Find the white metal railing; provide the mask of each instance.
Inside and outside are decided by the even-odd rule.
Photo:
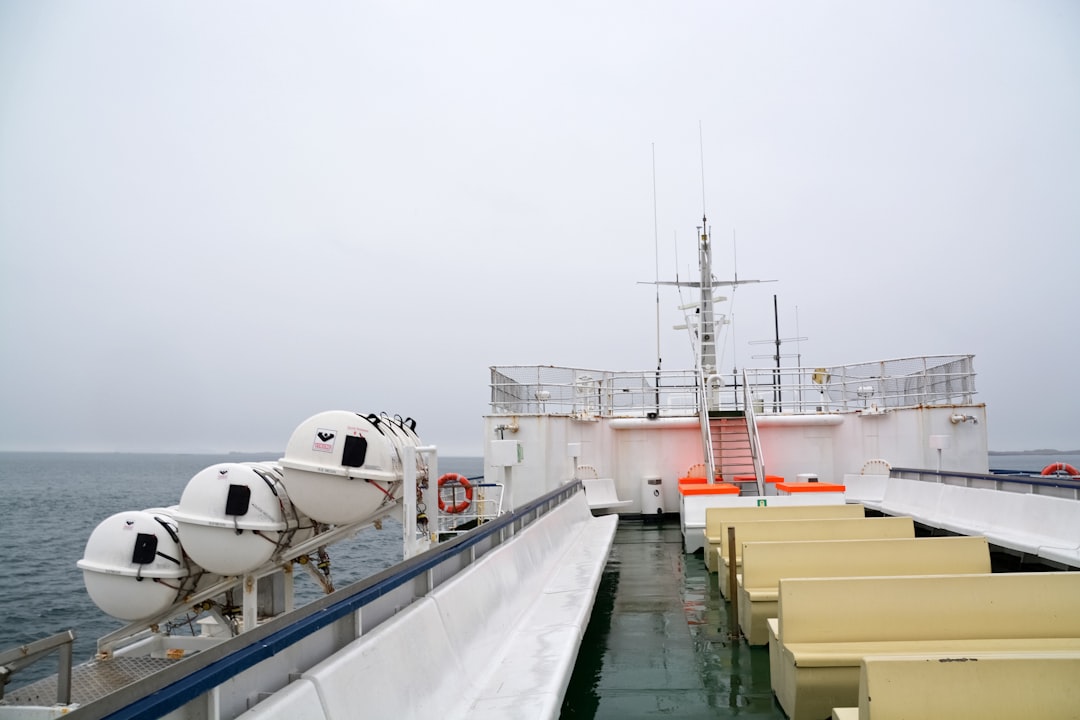
[[[68,630],[0,653],[0,700],[3,700],[5,687],[15,673],[56,652],[59,657],[57,665],[58,671],[56,678],[56,705],[67,705],[71,704],[72,662],[73,642],[75,638],[74,630]]]
[[[710,484],[717,478],[717,472],[708,411],[714,400],[710,392],[710,388],[707,383],[708,381],[703,372],[699,369],[697,375],[697,381],[699,385],[701,396],[707,400],[700,404],[698,416],[706,469],[705,477]]]
[[[465,504],[464,510],[453,513],[436,510],[437,524],[440,535],[454,535],[466,532],[474,527],[497,519],[503,512],[503,502],[505,486],[501,483],[476,482],[472,484],[473,498]]]
[[[1025,494],[1053,496],[1080,501],[1080,483],[1069,479],[1057,479],[1052,476],[1025,476],[1017,474],[996,474],[970,473],[955,471],[894,467],[889,470],[892,477],[934,483]]]
[[[741,375],[729,374],[700,379],[695,371],[656,371],[616,372],[549,366],[500,366],[491,368],[491,409],[494,414],[569,415],[583,417],[697,416],[700,397],[707,393],[710,409],[742,409],[753,403],[758,413],[781,413],[849,412],[891,408],[972,403],[976,391],[972,355],[910,357],[877,362],[814,368],[767,368],[745,369]]]
[[[617,372],[550,366],[502,366],[491,368],[491,408],[494,414],[526,415],[530,414],[571,415],[581,417],[644,417],[654,412],[657,416],[684,416],[696,414],[698,403],[697,382],[693,371],[667,371]]]
[[[755,369],[746,371],[746,380],[759,407],[768,412],[836,412],[954,404],[970,404],[975,394],[973,355],[954,356],[923,356],[841,366],[808,368]]]
[[[755,413],[750,392],[750,386],[744,369],[743,374],[743,390],[745,414],[745,418],[750,444],[755,477],[758,488],[759,495],[764,496],[765,490],[764,469]]]
[[[479,525],[495,520],[504,513],[503,501],[505,486],[501,483],[489,483],[466,478],[467,488],[455,477],[447,477],[447,488],[441,484],[445,476],[439,475],[437,450],[436,446],[405,446],[403,459],[405,488],[417,488],[416,493],[404,492],[402,496],[403,536],[404,558],[408,559],[429,549],[447,537],[464,533]],[[416,468],[426,464],[427,476],[419,478]],[[417,455],[423,456],[424,462],[417,464]],[[438,481],[430,481],[431,477],[439,477]]]

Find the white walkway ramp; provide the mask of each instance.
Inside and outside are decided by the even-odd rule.
[[[558,717],[618,521],[618,516],[592,517],[584,493],[579,493],[383,624],[303,674],[298,679],[240,717],[244,720],[296,717],[314,720],[349,720],[362,711],[365,717],[428,717],[486,719]]]

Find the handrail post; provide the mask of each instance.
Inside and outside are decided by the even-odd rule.
[[[72,669],[73,651],[72,642],[69,641],[62,644],[59,648],[59,655],[57,679],[57,703],[63,705],[71,705],[71,689]]]
[[[727,529],[727,540],[729,563],[729,607],[731,616],[729,620],[729,639],[738,639],[740,636],[738,619],[737,566],[736,568],[737,556],[735,542],[736,535],[734,526],[729,525]]]
[[[75,636],[73,629],[8,650],[0,653],[0,700],[4,695],[4,687],[15,672],[32,664],[55,650],[59,653],[57,680],[57,703],[65,705],[70,704],[71,694],[72,659],[72,647]]]

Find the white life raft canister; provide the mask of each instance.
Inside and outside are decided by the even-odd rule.
[[[167,610],[178,598],[179,589],[192,569],[185,559],[178,535],[176,522],[159,511],[127,511],[112,515],[97,526],[88,539],[83,556],[76,564],[83,572],[85,586],[92,601],[106,614],[122,620],[132,621],[150,618]]]
[[[401,495],[402,465],[402,449],[407,445],[419,446],[419,440],[411,426],[394,427],[398,422],[384,416],[364,415],[348,411],[328,411],[312,416],[296,428],[287,445],[285,455],[280,461],[288,494],[298,509],[313,519],[330,524],[351,524],[375,517],[387,505],[392,504]]]
[[[179,524],[182,545],[194,561],[207,570],[224,575],[239,575],[254,570],[270,560],[280,546],[311,537],[310,523],[296,512],[285,490],[280,469],[272,463],[221,463],[206,468],[193,476],[186,486],[174,517]],[[301,525],[308,525],[303,531],[296,532]]]

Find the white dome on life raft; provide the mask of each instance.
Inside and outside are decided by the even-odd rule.
[[[83,557],[76,564],[83,572],[85,586],[91,599],[102,611],[115,618],[132,621],[154,617],[170,608],[178,598],[179,588],[190,573],[179,540],[175,522],[158,510],[121,512],[111,516],[98,525],[88,538]]]
[[[332,524],[348,524],[362,521],[376,515],[382,507],[400,497],[402,474],[401,451],[407,445],[418,446],[420,441],[411,427],[394,427],[397,423],[389,418],[346,411],[327,411],[308,418],[292,434],[280,463],[289,495],[299,510],[317,521]]]
[[[301,522],[285,491],[280,470],[275,465],[267,463],[221,463],[204,469],[193,476],[186,486],[177,509],[173,514],[180,527],[180,534],[184,548],[193,560],[208,571],[225,575],[239,575],[256,569],[270,560],[284,539],[295,543],[300,537],[283,538],[283,534],[296,530]]]

